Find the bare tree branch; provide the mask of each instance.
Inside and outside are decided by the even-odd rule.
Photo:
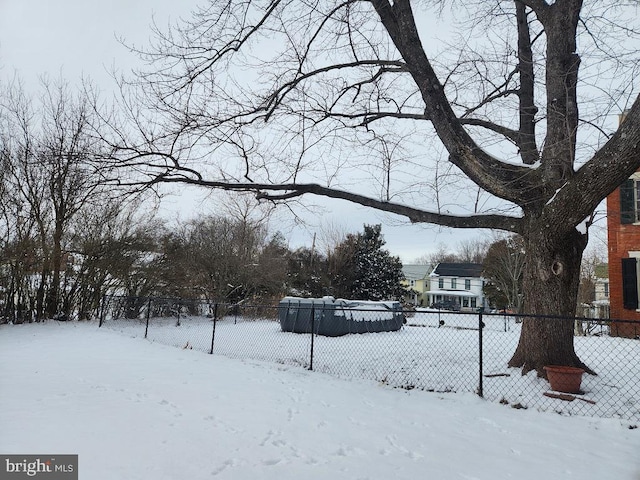
[[[383,201],[354,193],[315,184],[282,184],[236,183],[205,180],[199,180],[183,177],[166,176],[162,175],[156,178],[156,182],[189,184],[230,191],[256,192],[256,196],[259,200],[284,201],[299,197],[306,194],[311,194],[345,200],[382,211],[393,213],[407,217],[413,223],[430,223],[458,228],[492,228],[516,232],[522,228],[522,219],[515,217],[508,217],[500,215],[483,215],[463,216],[449,215],[430,212],[390,202]],[[283,191],[286,193],[278,194],[266,193]]]

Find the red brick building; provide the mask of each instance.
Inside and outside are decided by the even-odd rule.
[[[635,323],[627,323],[613,322],[612,327],[612,334],[627,337],[635,338],[640,336],[640,306],[639,302],[640,292],[640,170],[607,197],[607,217],[610,295],[610,315],[612,319],[631,320]]]

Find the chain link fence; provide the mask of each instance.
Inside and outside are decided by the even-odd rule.
[[[172,346],[240,359],[251,359],[297,366],[340,377],[372,380],[395,388],[416,389],[432,392],[469,392],[513,407],[555,411],[562,414],[621,418],[640,421],[640,325],[636,322],[582,318],[554,318],[559,322],[572,322],[575,333],[574,343],[577,355],[598,375],[583,374],[580,393],[569,395],[551,391],[549,383],[532,372],[522,376],[520,368],[508,368],[507,364],[518,344],[522,317],[506,314],[487,314],[421,310],[400,312],[403,317],[402,327],[394,331],[327,336],[315,333],[327,319],[326,312],[310,305],[298,308],[314,308],[312,326],[305,334],[284,331],[280,320],[289,313],[282,307],[221,304],[182,299],[111,297],[105,299],[101,307],[100,327]],[[350,318],[358,322],[378,322],[390,313],[363,306],[349,311]],[[360,324],[357,331],[366,332],[368,326]],[[622,328],[626,337],[617,336]]]

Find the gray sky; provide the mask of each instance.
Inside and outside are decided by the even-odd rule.
[[[136,66],[137,59],[119,44],[116,37],[123,37],[127,42],[142,45],[146,44],[151,34],[150,26],[153,17],[160,26],[181,16],[186,17],[199,0],[112,0],[108,2],[84,0],[0,0],[0,78],[6,80],[17,74],[23,81],[28,90],[37,92],[39,76],[45,74],[54,79],[61,77],[72,83],[79,82],[83,75],[88,77],[106,93],[114,87],[109,72],[113,66],[125,72]],[[386,247],[405,262],[410,262],[418,257],[436,250],[443,244],[454,252],[462,240],[487,236],[483,232],[455,230],[423,225],[411,225],[401,217],[384,214],[344,202],[319,200],[328,209],[320,215],[310,215],[305,218],[309,225],[292,228],[289,221],[273,227],[281,229],[290,240],[292,247],[311,244],[314,233],[320,235],[321,225],[334,224],[347,232],[361,232],[363,224],[383,223],[382,231],[387,243]],[[181,195],[168,199],[164,205],[170,216],[185,218],[203,212],[216,212],[211,200],[199,201],[199,193],[182,191]]]

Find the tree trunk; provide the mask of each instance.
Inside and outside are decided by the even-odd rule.
[[[49,260],[47,259],[43,264],[38,287],[36,295],[35,310],[35,321],[39,322],[43,320],[45,316],[45,301],[46,287],[47,281],[49,274],[49,269],[48,264]]]
[[[62,260],[62,224],[57,221],[53,236],[52,263],[52,279],[47,300],[46,311],[48,318],[53,318],[59,311],[60,297],[60,286],[61,278],[60,271]]]
[[[583,368],[590,373],[594,373],[577,356],[574,349],[574,321],[582,255],[588,238],[574,229],[564,236],[556,235],[539,228],[534,228],[525,236],[527,261],[525,266],[523,282],[524,305],[523,312],[533,316],[524,318],[519,342],[515,352],[508,364],[511,367],[522,367],[523,375],[532,370],[536,370],[539,376],[546,378],[545,365],[563,365]]]

